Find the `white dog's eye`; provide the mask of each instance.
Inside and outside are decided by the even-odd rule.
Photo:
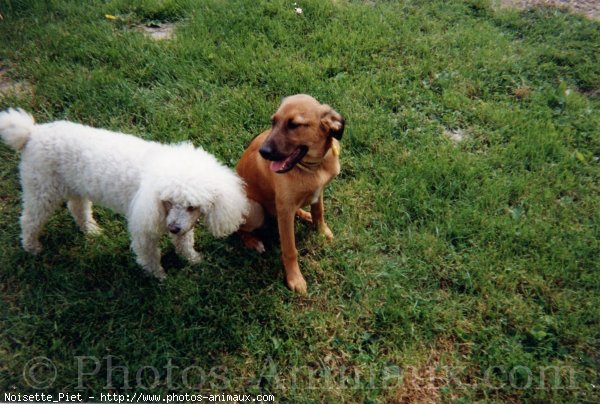
[[[194,208],[196,207],[191,206],[187,207],[187,211],[191,213],[192,212],[196,209]]]

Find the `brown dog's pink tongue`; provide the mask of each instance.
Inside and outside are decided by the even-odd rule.
[[[285,160],[278,161],[274,161],[270,162],[270,170],[274,172],[277,172],[284,168],[284,167],[286,163],[287,159],[283,159]]]

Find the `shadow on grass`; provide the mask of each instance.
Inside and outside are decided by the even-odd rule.
[[[4,333],[9,339],[14,335],[15,349],[23,349],[33,357],[41,355],[65,364],[54,386],[59,390],[76,387],[80,373],[92,373],[98,360],[101,367],[97,374],[86,376],[84,386],[93,392],[107,385],[107,370],[112,367],[119,370],[110,374],[110,382],[116,389],[126,388],[138,369],[148,365],[164,371],[170,360],[183,365],[171,375],[180,380],[185,367],[193,366],[208,370],[222,366],[224,358],[231,354],[239,355],[246,347],[246,323],[259,321],[264,324],[276,322],[280,295],[272,292],[274,287],[284,289],[281,279],[279,255],[272,248],[263,256],[245,249],[239,239],[233,236],[225,240],[215,240],[202,229],[197,229],[197,249],[205,256],[202,264],[190,265],[177,255],[167,238],[163,239],[162,262],[167,272],[167,279],[161,283],[145,274],[135,262],[123,221],[101,222],[105,232],[97,238],[87,238],[77,230],[74,224],[60,225],[70,222],[66,212],[61,212],[46,226],[42,239],[44,250],[37,256],[31,256],[19,248],[8,250],[6,260],[14,270],[5,270],[6,284],[12,285],[1,299],[7,302],[12,301],[5,317],[8,323]],[[23,332],[18,323],[10,320],[28,316],[27,340],[22,340]],[[202,383],[202,374],[196,374],[187,381],[192,384]],[[19,372],[13,372],[15,385],[23,386]],[[64,346],[70,347],[73,357],[65,358]],[[263,234],[272,241],[272,229]],[[91,357],[79,363],[77,357]],[[127,368],[129,373],[125,375],[119,366]]]

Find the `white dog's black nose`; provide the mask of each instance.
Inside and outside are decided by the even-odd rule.
[[[167,226],[170,233],[171,232],[173,234],[177,234],[181,231],[181,227],[175,224],[170,224]]]

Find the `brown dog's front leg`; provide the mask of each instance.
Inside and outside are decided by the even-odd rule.
[[[295,237],[294,220],[295,210],[278,210],[277,215],[278,227],[280,238],[282,254],[282,259],[285,270],[286,285],[293,291],[302,294],[306,294],[307,290],[307,285],[305,280],[300,271],[297,256],[297,250],[295,244]]]
[[[324,212],[323,191],[321,191],[317,202],[311,205],[311,209],[312,223],[316,226],[317,230],[327,238],[327,240],[333,240],[333,233],[325,222],[324,219]]]

